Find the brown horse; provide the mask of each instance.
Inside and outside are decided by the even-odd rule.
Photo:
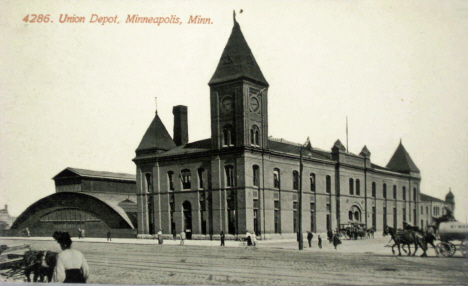
[[[48,282],[52,282],[52,278],[54,270],[56,265],[56,261],[57,253],[48,251],[27,251],[23,258],[24,273],[28,282],[31,282],[30,274],[33,273],[33,282],[45,282],[46,276]]]
[[[419,245],[423,251],[422,258],[427,256],[426,252],[427,250],[426,244],[424,243],[424,239],[423,235],[418,232],[414,231],[404,230],[397,230],[391,227],[385,226],[383,235],[385,236],[389,234],[392,238],[395,244],[392,247],[392,252],[395,253],[393,248],[397,245],[400,257],[401,255],[400,245],[407,245],[409,250],[408,255],[411,255],[410,245],[414,243],[415,249],[412,255],[415,256]]]

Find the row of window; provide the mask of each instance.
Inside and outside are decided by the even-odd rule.
[[[374,182],[372,182],[372,197],[376,198],[376,183]],[[384,200],[385,199],[387,199],[387,186],[384,182],[383,187],[383,192],[382,192]],[[397,199],[397,186],[395,185],[393,185],[393,199]],[[402,199],[406,201],[406,188],[404,185],[402,188]],[[416,201],[417,201],[417,189],[415,188],[413,188],[413,200]],[[411,200],[411,194],[409,197],[409,200]],[[351,185],[351,180],[353,179],[350,179],[350,183]],[[358,179],[356,183],[357,185],[358,181]],[[351,193],[351,188],[350,190],[350,195]]]
[[[223,127],[222,136],[223,141],[222,142],[222,146],[225,147],[230,147],[235,146],[235,133],[232,126],[228,124]],[[252,146],[260,147],[260,131],[258,126],[254,125],[253,125],[250,131],[250,142]]]

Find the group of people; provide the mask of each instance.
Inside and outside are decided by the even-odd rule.
[[[336,251],[338,245],[342,243],[339,237],[338,232],[329,230],[327,234],[329,242],[330,243],[332,243]],[[313,233],[310,231],[308,231],[307,234],[307,241],[308,239],[309,248],[313,247],[312,246]],[[322,248],[322,239],[320,235],[318,235],[318,246],[321,250]],[[298,240],[300,234],[298,232]]]

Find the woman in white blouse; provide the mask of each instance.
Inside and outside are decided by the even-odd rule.
[[[86,283],[89,274],[89,270],[87,262],[82,253],[78,251],[71,248],[72,241],[68,232],[54,232],[53,237],[60,245],[63,251],[57,255],[57,264],[55,270],[55,282],[72,283]]]

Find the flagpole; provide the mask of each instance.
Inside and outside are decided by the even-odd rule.
[[[347,142],[346,147],[348,153],[349,153],[348,138],[348,118],[346,115],[346,144]]]
[[[297,235],[298,245],[299,250],[303,250],[303,234],[302,219],[303,213],[302,215],[303,209],[303,190],[302,185],[303,179],[302,181],[303,173],[303,151],[304,147],[308,145],[310,141],[308,137],[307,140],[305,144],[301,145],[300,152],[300,162],[299,183],[299,195],[298,202],[299,206],[298,211],[299,212],[298,219],[298,231]]]

